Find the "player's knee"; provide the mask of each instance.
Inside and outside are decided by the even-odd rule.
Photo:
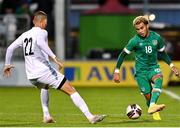
[[[67,80],[61,88],[61,90],[68,94],[69,95],[73,94],[73,93],[77,92],[74,87],[73,88]]]
[[[158,77],[160,78],[156,78],[154,81],[153,87],[152,91],[155,92],[153,91],[160,92],[161,94],[162,88],[162,81],[163,83],[162,77]]]

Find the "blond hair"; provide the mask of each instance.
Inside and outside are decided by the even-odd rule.
[[[141,23],[144,23],[145,25],[149,24],[149,22],[148,18],[147,18],[144,16],[137,16],[133,21],[133,26],[137,25]]]
[[[36,21],[40,21],[44,19],[47,19],[47,14],[45,12],[41,11],[37,11],[34,15],[34,20]]]

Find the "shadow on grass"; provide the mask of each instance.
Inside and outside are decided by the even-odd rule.
[[[111,119],[110,120],[106,119],[108,120],[105,119],[104,123],[103,121],[103,125],[107,125],[110,126],[108,125],[112,126],[110,125],[115,126],[122,125],[126,125],[131,124],[129,125],[134,124],[139,124],[139,125],[153,122],[153,120],[147,119],[141,119],[143,118],[139,119],[136,119],[132,120],[134,119],[129,119],[118,117],[112,117],[110,116]]]
[[[0,119],[1,120],[0,127],[14,127],[12,126],[16,127],[20,127],[33,126],[38,125],[38,123],[37,122],[33,122],[23,121],[25,120],[21,121],[23,120],[9,119]]]
[[[13,123],[7,124],[3,123],[5,124],[0,124],[0,127],[24,127],[31,126],[35,126],[35,123]]]
[[[140,125],[144,126],[144,124],[147,124],[153,121],[147,120],[139,120],[133,121],[135,120],[130,121],[132,120],[126,121],[128,120],[124,121],[126,120],[120,120],[118,121],[106,121],[102,123],[104,127],[105,126],[113,126],[111,127],[118,126],[132,126],[133,125],[138,126],[142,126]]]

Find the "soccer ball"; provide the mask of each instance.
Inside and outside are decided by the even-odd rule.
[[[126,115],[131,119],[137,119],[141,116],[142,112],[142,111],[141,107],[137,104],[131,104],[130,106],[129,104],[126,110]]]

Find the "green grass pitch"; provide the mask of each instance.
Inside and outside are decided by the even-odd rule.
[[[106,119],[102,122],[95,124],[90,124],[78,109],[74,105],[71,100],[67,95],[62,92],[56,90],[50,89],[50,111],[52,115],[55,119],[57,123],[50,124],[46,124],[42,123],[42,113],[41,109],[40,102],[39,90],[35,88],[11,87],[0,87],[0,127],[63,127],[180,127],[180,101],[177,100],[163,93],[161,95],[158,103],[162,103],[166,104],[166,108],[160,113],[162,118],[162,121],[154,121],[151,116],[147,114],[147,108],[145,104],[145,100],[143,96],[139,92],[138,88],[122,87],[107,87],[103,88],[97,87],[75,87],[84,99],[88,105],[92,113],[99,114],[107,114]],[[125,113],[127,105],[131,104],[136,103],[140,105],[143,111],[142,115],[139,119],[135,120],[128,119]],[[179,95],[180,95],[180,87],[167,87],[166,90],[169,90]]]

